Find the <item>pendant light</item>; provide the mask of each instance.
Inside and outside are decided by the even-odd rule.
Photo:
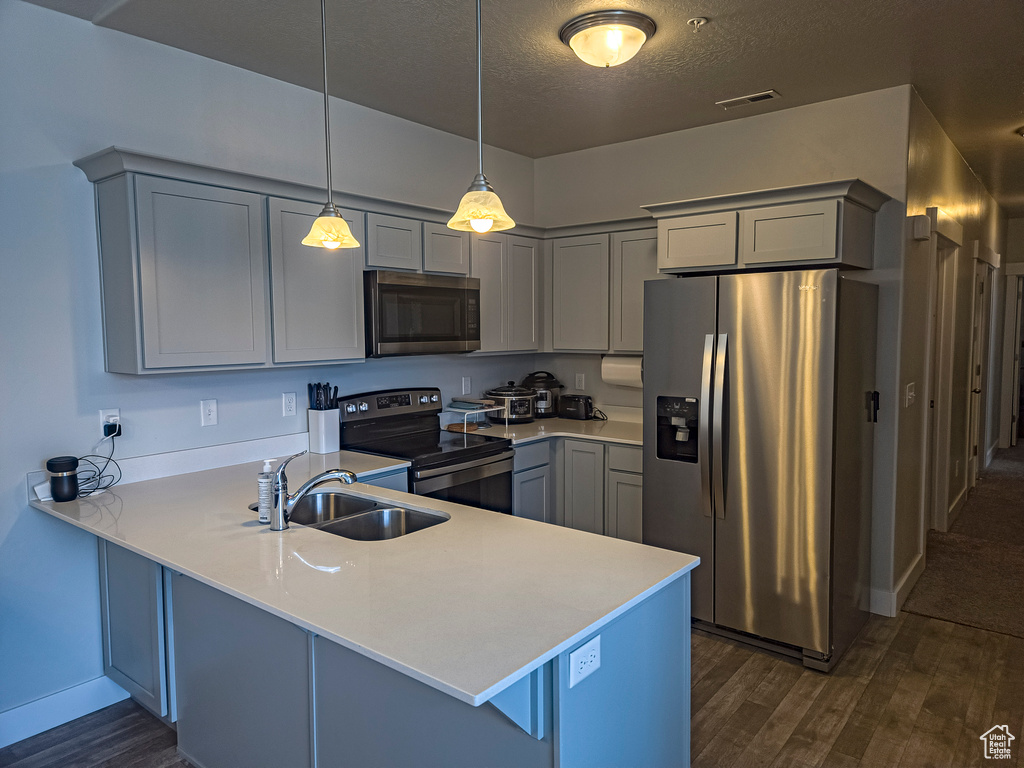
[[[327,52],[325,0],[321,0],[322,42],[324,77],[324,98],[327,186],[327,202],[312,226],[307,236],[300,242],[304,245],[332,249],[343,248],[356,248],[361,245],[352,234],[347,223],[332,200],[331,144],[329,118],[329,102],[327,84]]]
[[[570,20],[560,29],[559,36],[561,41],[570,47],[582,61],[596,67],[608,67],[617,66],[633,58],[643,45],[656,31],[654,20],[636,11],[613,10],[588,13]]]
[[[481,23],[481,0],[476,0],[477,48],[477,127],[478,171],[466,193],[461,199],[458,209],[447,224],[448,228],[461,231],[473,231],[480,233],[505,230],[514,227],[515,223],[506,213],[500,200],[483,173],[482,110],[482,46]]]

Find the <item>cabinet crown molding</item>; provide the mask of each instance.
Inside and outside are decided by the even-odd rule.
[[[680,201],[650,204],[641,206],[657,219],[685,214],[704,213],[750,208],[794,202],[803,202],[822,199],[844,198],[876,213],[885,202],[892,198],[888,195],[858,179],[849,179],[814,184],[761,190],[741,193],[713,196]]]

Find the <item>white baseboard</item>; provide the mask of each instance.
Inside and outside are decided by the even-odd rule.
[[[104,675],[92,680],[36,700],[10,710],[0,713],[0,749],[128,698],[127,693]]]
[[[923,554],[918,554],[910,566],[901,577],[893,591],[886,590],[872,589],[870,595],[870,612],[879,615],[893,617],[897,615],[923,571],[925,566],[925,558]]]

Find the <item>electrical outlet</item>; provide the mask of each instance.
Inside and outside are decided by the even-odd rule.
[[[600,667],[600,634],[576,650],[569,654],[569,688],[572,688]]]
[[[282,393],[282,416],[285,417],[296,416],[296,392],[288,392],[286,393]]]
[[[121,436],[120,417],[120,413],[119,409],[105,409],[99,411],[101,424],[101,433],[103,437]],[[112,424],[116,426],[111,431],[107,426]]]
[[[575,373],[575,390],[585,390],[585,375],[582,373]]]
[[[201,427],[217,425],[218,421],[217,399],[209,399],[207,400],[202,400],[200,404],[201,410]]]
[[[462,376],[462,395],[468,395],[472,393],[471,377],[467,376]]]

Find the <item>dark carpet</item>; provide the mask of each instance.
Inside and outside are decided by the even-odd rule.
[[[905,611],[970,626],[1024,638],[1024,441],[1015,447],[999,451],[993,462],[979,477],[960,514],[949,532],[930,531],[928,535],[926,568],[903,607]]]

